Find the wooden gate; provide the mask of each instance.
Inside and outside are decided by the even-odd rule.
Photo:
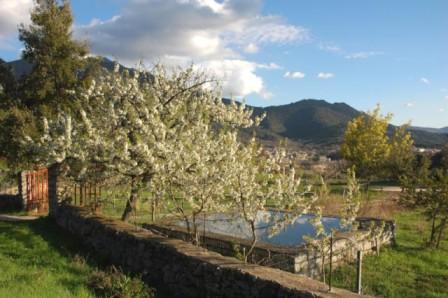
[[[25,209],[28,211],[33,211],[44,212],[48,211],[48,168],[42,168],[35,171],[30,171],[25,173],[26,189],[26,196]]]

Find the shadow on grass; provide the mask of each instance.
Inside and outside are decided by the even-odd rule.
[[[106,258],[95,252],[85,245],[83,245],[82,240],[78,237],[69,233],[57,225],[54,220],[48,217],[41,217],[35,220],[23,222],[17,222],[0,225],[0,234],[4,234],[15,241],[20,243],[25,249],[29,251],[28,255],[24,257],[24,251],[19,251],[8,249],[2,253],[6,256],[10,257],[15,260],[19,260],[24,266],[38,266],[42,268],[47,268],[58,267],[69,274],[58,277],[58,282],[73,293],[79,286],[80,281],[70,278],[70,276],[81,276],[86,273],[87,266],[93,271],[96,267],[100,270],[104,270],[111,265]],[[17,276],[17,281],[27,283],[36,280],[27,274],[22,274]],[[68,263],[58,263],[53,260],[55,254],[47,251],[52,251],[69,260]],[[36,247],[36,238],[32,236],[41,237],[51,250],[48,250],[43,247]],[[168,297],[163,292],[156,288],[157,297]]]

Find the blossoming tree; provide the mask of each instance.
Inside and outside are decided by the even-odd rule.
[[[170,73],[162,66],[156,66],[151,74],[144,72],[120,73],[118,67],[114,73],[105,73],[86,90],[75,90],[72,95],[76,98],[79,113],[74,117],[61,111],[56,120],[51,121],[43,120],[43,136],[37,140],[26,139],[43,164],[65,163],[71,158],[84,166],[77,172],[78,176],[86,175],[86,171],[92,163],[100,165],[102,169],[118,174],[128,179],[130,184],[130,193],[122,219],[127,221],[137,202],[139,190],[157,175],[164,177],[173,169],[186,176],[176,180],[188,180],[188,175],[198,177],[205,162],[209,167],[214,163],[205,161],[211,154],[208,150],[229,136],[218,132],[226,128],[230,132],[239,128],[248,127],[260,121],[251,119],[251,112],[240,105],[235,104],[227,105],[222,102],[218,89],[204,87],[213,83],[201,73],[194,72],[192,67]],[[205,151],[194,153],[192,145],[197,149],[200,144]],[[185,193],[192,197],[192,191],[185,190]],[[220,188],[211,187],[216,194]]]

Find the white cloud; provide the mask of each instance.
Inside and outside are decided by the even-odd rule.
[[[448,95],[444,97],[446,98],[444,99],[448,100]]]
[[[81,39],[87,39],[94,53],[102,55],[115,57],[122,62],[133,64],[140,60],[151,62],[157,61],[166,63],[183,62],[192,62],[202,65],[206,65],[210,68],[226,66],[226,71],[235,71],[235,75],[227,73],[228,80],[225,84],[228,90],[244,96],[252,92],[260,94],[265,91],[262,78],[257,75],[256,71],[259,67],[254,63],[242,60],[241,56],[242,52],[253,53],[260,51],[265,44],[281,44],[293,42],[303,42],[309,40],[309,33],[307,29],[289,24],[280,17],[261,15],[262,0],[165,0],[161,1],[147,0],[128,0],[117,17],[102,21],[95,20],[88,25],[80,26],[75,29],[75,35]],[[219,68],[212,73],[221,72]],[[236,64],[244,68],[239,70]],[[275,67],[265,67],[271,69]]]
[[[420,77],[420,82],[421,82],[427,85],[431,83],[430,82],[429,79],[428,79],[424,77],[422,77],[421,79]]]
[[[448,89],[444,88],[441,88],[440,91],[443,92],[447,92],[448,90]]]
[[[444,108],[440,108],[439,111],[440,112],[445,112],[445,109]]]
[[[238,60],[209,60],[197,65],[198,68],[211,74],[217,80],[221,81],[224,95],[227,96],[243,97],[251,93],[256,93],[262,95],[268,93],[265,88],[263,80],[254,73],[258,66],[254,63],[242,60]]]
[[[320,79],[329,79],[334,77],[335,76],[334,73],[325,72],[321,72],[319,73],[318,73],[317,77]]]
[[[289,72],[289,71],[284,74],[285,79],[286,78],[291,79],[301,79],[305,77],[305,74],[302,72],[297,71],[295,72]]]
[[[319,44],[319,49],[327,52],[340,53],[343,51],[339,46],[332,44],[321,44],[323,43]]]
[[[276,70],[283,69],[283,67],[275,63],[272,62],[268,64],[257,64],[257,68],[271,70]]]
[[[252,43],[248,44],[244,49],[244,52],[249,53],[257,53],[259,50],[258,46],[256,44]]]
[[[376,51],[360,51],[362,52],[358,52],[346,55],[345,58],[348,59],[366,59],[370,57],[382,55],[384,54],[384,52]]]
[[[18,27],[21,23],[27,25],[30,21],[30,12],[33,6],[33,0],[0,0],[0,49],[12,50],[16,47],[12,46],[12,45],[18,33]]]
[[[404,105],[408,108],[413,108],[415,105],[415,103],[413,102],[409,102]]]

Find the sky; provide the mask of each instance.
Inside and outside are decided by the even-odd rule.
[[[330,102],[345,102],[357,109],[367,111],[380,104],[383,112],[394,113],[393,124],[401,124],[411,121],[413,126],[448,127],[448,0],[251,0],[71,0],[75,22],[73,30],[74,37],[87,42],[93,54],[106,56],[128,66],[134,66],[141,60],[148,66],[159,62],[172,66],[186,66],[192,64],[221,81],[224,95],[244,99],[249,105],[262,106],[286,104],[307,98],[324,99]],[[0,0],[0,58],[9,61],[19,59],[22,47],[17,37],[17,27],[19,23],[29,24],[29,13],[33,4],[33,0]]]

